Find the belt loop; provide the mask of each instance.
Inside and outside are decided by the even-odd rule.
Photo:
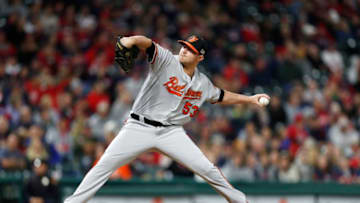
[[[144,118],[144,116],[140,115],[139,116],[139,120],[144,123],[145,123]]]

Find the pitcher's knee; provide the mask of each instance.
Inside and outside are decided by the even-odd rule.
[[[212,176],[210,175],[214,173],[215,172],[216,174],[217,170],[217,168],[214,164],[210,164],[208,165],[203,165],[197,169],[199,170],[197,171],[196,171],[199,175],[207,177],[208,176]]]

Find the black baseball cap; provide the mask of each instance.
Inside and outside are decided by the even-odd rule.
[[[205,40],[201,37],[197,35],[192,35],[185,40],[178,40],[179,43],[187,47],[195,53],[197,54],[204,55],[205,55],[207,50],[207,45]]]

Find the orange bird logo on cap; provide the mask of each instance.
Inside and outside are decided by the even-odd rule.
[[[192,43],[198,40],[199,39],[195,36],[190,36],[192,37],[189,37],[188,41]]]

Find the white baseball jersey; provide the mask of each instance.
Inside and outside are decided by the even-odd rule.
[[[150,71],[136,99],[132,109],[132,112],[143,116],[149,119],[158,121],[166,125],[172,124],[175,125],[182,125],[191,120],[198,112],[201,105],[206,101],[214,102],[218,101],[220,94],[220,89],[214,86],[207,77],[196,69],[192,78],[184,72],[182,64],[180,63],[178,55],[174,55],[168,50],[155,43],[155,47],[154,54],[150,63]]]

